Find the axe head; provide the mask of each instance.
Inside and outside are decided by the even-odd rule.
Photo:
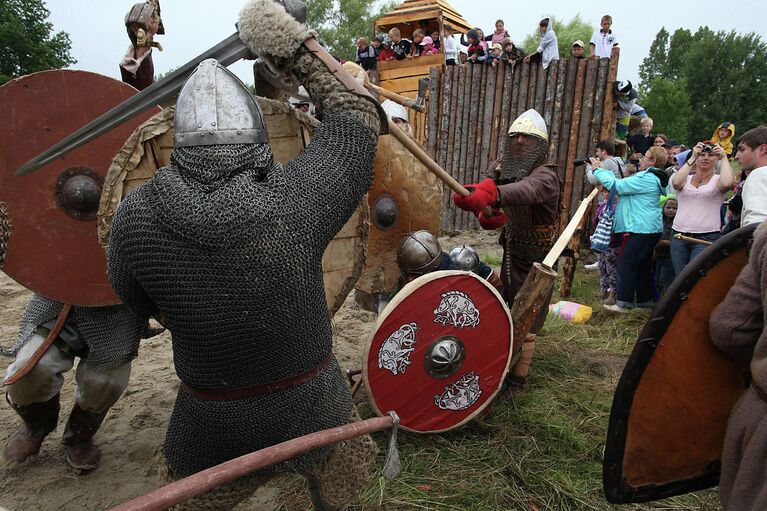
[[[418,93],[414,104],[414,108],[420,111],[423,111],[425,101],[426,93],[428,89],[430,81],[429,77],[425,77],[418,80]]]

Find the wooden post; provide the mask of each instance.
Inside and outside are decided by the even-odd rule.
[[[450,66],[453,78],[450,100],[451,105],[449,118],[445,120],[448,131],[448,141],[446,155],[447,169],[452,176],[456,178],[456,164],[460,141],[460,133],[457,133],[457,120],[461,117],[462,106],[459,101],[461,90],[461,85],[459,82],[459,76],[460,66]],[[443,217],[450,222],[445,222],[447,226],[445,230],[455,231],[454,221],[455,215],[455,206],[452,200],[452,194],[450,190],[446,190],[446,202]]]
[[[557,273],[551,268],[537,262],[533,265],[520,289],[514,299],[510,313],[512,318],[513,326],[513,336],[515,348],[521,345],[524,338],[543,307],[548,307],[547,298],[553,286]]]
[[[614,83],[617,78],[617,73],[620,54],[620,47],[614,46],[612,50],[606,85],[603,112],[603,117],[600,135],[600,140],[614,140],[615,126],[616,119],[615,114]]]
[[[438,122],[439,129],[437,136],[438,140],[437,147],[438,158],[437,161],[448,173],[452,175],[450,166],[452,161],[448,153],[448,147],[453,147],[449,144],[450,120],[454,105],[451,100],[454,82],[453,66],[445,66],[440,89],[440,114]],[[448,201],[451,193],[449,187],[443,186],[443,205],[440,225],[443,232],[447,231],[448,227],[446,220],[447,216],[446,213]]]
[[[558,168],[562,182],[565,182],[566,175],[568,149],[570,142],[570,132],[573,113],[573,104],[575,93],[575,86],[578,68],[579,59],[567,59],[567,67],[565,89],[562,110],[562,119],[561,123],[559,147],[557,152],[558,156]]]
[[[507,132],[511,121],[509,117],[512,100],[514,73],[514,66],[510,65],[506,65],[504,71],[504,79],[501,110],[501,118],[499,130],[498,153],[496,157],[502,156],[505,152],[507,137]]]
[[[584,214],[578,226],[567,247],[573,251],[574,257],[567,257],[563,269],[563,275],[560,287],[560,298],[567,298],[570,296],[572,284],[574,278],[577,262],[577,255],[579,251],[582,234],[587,228],[588,222],[588,215]]]
[[[479,131],[479,115],[481,110],[482,100],[481,88],[484,82],[483,77],[485,68],[485,64],[475,64],[471,65],[473,69],[471,85],[470,89],[472,94],[469,100],[470,111],[468,137],[465,142],[468,147],[467,156],[465,163],[465,167],[466,183],[474,183],[476,168],[474,160],[477,148],[477,142]],[[461,222],[460,226],[461,230],[467,230],[471,224],[471,217],[475,215],[466,211],[461,211]],[[475,95],[479,93],[478,97]]]
[[[543,116],[550,133],[550,135],[553,131],[552,121],[555,105],[555,99],[558,86],[559,61],[551,63],[553,64],[549,66],[549,71],[547,77],[546,89],[543,101]]]
[[[511,117],[512,121],[526,110],[527,98],[529,91],[529,85],[532,68],[535,64],[531,63],[522,63],[522,71],[519,86],[519,93],[516,111]]]
[[[487,73],[485,90],[484,94],[485,98],[484,111],[482,126],[482,138],[480,144],[479,157],[477,160],[477,182],[479,182],[487,177],[485,173],[489,165],[494,122],[493,118],[496,104],[496,85],[498,74],[498,67],[487,66]]]
[[[427,150],[433,159],[438,160],[438,155],[437,151],[438,145],[438,132],[441,102],[440,101],[440,73],[438,68],[432,67],[429,72],[429,97],[427,145]]]
[[[530,65],[530,72],[527,91],[526,101],[520,112],[521,113],[535,107],[534,106],[536,93],[536,88],[538,79],[539,71],[543,71],[541,63],[535,63]]]
[[[564,190],[563,197],[563,211],[561,217],[561,226],[565,226],[570,216],[570,207],[572,203],[572,199],[574,168],[573,162],[576,157],[579,130],[584,87],[585,81],[586,59],[582,59],[578,64],[578,68],[575,85],[572,113],[572,119],[570,127],[566,165]]]
[[[488,161],[491,162],[497,159],[498,155],[499,134],[501,123],[501,112],[504,98],[503,97],[504,88],[505,68],[508,67],[506,63],[502,62],[496,67],[496,85],[494,93],[494,108],[492,114],[492,121]]]
[[[558,62],[554,60],[546,70],[541,66],[539,69],[534,98],[533,108],[543,116],[544,112],[546,92],[549,81],[549,74],[552,69],[556,69]]]
[[[564,59],[559,61],[557,68],[557,79],[556,90],[554,93],[554,103],[552,107],[551,120],[549,154],[549,163],[555,164],[560,168],[559,156],[560,136],[560,132],[562,125],[565,88],[567,81],[568,60]]]
[[[576,157],[580,159],[589,156],[589,150],[592,114],[594,103],[594,89],[596,82],[598,67],[598,60],[592,59],[588,59],[586,67],[586,71],[582,104],[580,110],[580,124],[578,134]],[[573,181],[573,193],[571,204],[577,203],[583,196],[585,176],[585,166],[581,165],[574,168]]]
[[[461,139],[460,138],[461,156],[459,170],[461,178],[458,182],[467,183],[467,162],[469,147],[469,139],[468,135],[470,128],[472,89],[475,74],[478,74],[479,70],[475,70],[476,65],[466,64],[466,79],[464,85],[464,92],[463,96],[464,108],[462,123],[463,125],[460,133]],[[466,212],[458,208],[456,210],[456,230],[462,230]]]

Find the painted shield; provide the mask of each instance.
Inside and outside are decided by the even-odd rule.
[[[721,303],[748,259],[748,247],[757,223],[724,236],[691,261],[668,289],[641,332],[616,389],[609,422],[603,470],[604,489],[607,500],[614,503],[640,502],[664,498],[717,485],[719,478],[720,458],[730,411],[747,387],[745,375],[749,368],[738,365],[717,349],[710,340],[709,317],[715,307]]]
[[[395,290],[400,276],[395,255],[402,237],[409,232],[424,230],[434,233],[439,233],[443,193],[443,183],[421,163],[413,154],[391,135],[379,136],[375,162],[374,182],[368,196],[371,218],[370,234],[365,268],[355,287],[358,291],[370,294],[389,293]]]
[[[128,139],[113,160],[106,177],[98,215],[98,231],[100,244],[108,248],[112,219],[124,197],[154,176],[158,169],[170,163],[170,155],[173,149],[173,132],[174,108],[168,108],[155,115],[138,127]],[[326,298],[330,312],[334,314],[341,306],[357,280],[364,266],[365,256],[364,248],[368,232],[368,206],[364,201],[343,228],[329,244],[323,258],[323,268]],[[283,102],[258,97],[270,138],[270,144],[276,161],[286,162],[298,156],[308,144],[313,129],[318,121]]]
[[[159,109],[155,109],[126,123],[86,145],[47,165],[36,172],[22,177],[12,176],[20,165],[136,93],[133,87],[108,77],[84,71],[57,70],[36,73],[19,78],[0,87],[0,109],[6,122],[3,142],[0,146],[0,202],[6,202],[13,227],[4,271],[21,285],[48,298],[79,305],[97,306],[120,303],[107,280],[105,254],[97,241],[96,218],[103,182],[112,159],[135,128]]]
[[[380,316],[375,334],[366,351],[363,377],[374,409],[381,415],[394,410],[401,418],[401,426],[408,430],[423,433],[436,433],[456,428],[478,415],[492,400],[499,390],[508,370],[513,351],[512,322],[510,314],[501,296],[484,280],[469,272],[459,271],[437,271],[421,277],[406,285],[389,304]]]

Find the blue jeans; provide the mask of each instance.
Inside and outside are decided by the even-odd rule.
[[[706,245],[680,240],[672,236],[678,232],[673,230],[671,239],[670,250],[672,262],[674,268],[675,276],[678,276],[687,264],[695,257],[708,247]],[[713,242],[721,238],[721,233],[717,232],[698,234],[688,233],[681,233],[687,236],[702,240]]]
[[[660,298],[673,281],[675,276],[673,265],[669,256],[656,256],[655,273],[655,284]]]
[[[654,296],[653,276],[654,262],[652,257],[654,249],[661,237],[661,233],[643,234],[631,233],[628,239],[618,262],[617,291],[617,297],[616,304],[624,308],[643,307],[652,307]]]

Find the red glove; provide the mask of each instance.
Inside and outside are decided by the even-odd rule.
[[[477,217],[482,228],[486,230],[495,230],[502,227],[507,223],[508,217],[504,212],[497,208],[493,208],[493,216],[485,216],[484,212],[477,213]]]
[[[467,185],[466,188],[471,192],[469,196],[463,197],[454,192],[454,202],[456,206],[464,210],[478,213],[495,202],[498,197],[498,190],[495,183],[492,179],[488,178],[477,184]]]

